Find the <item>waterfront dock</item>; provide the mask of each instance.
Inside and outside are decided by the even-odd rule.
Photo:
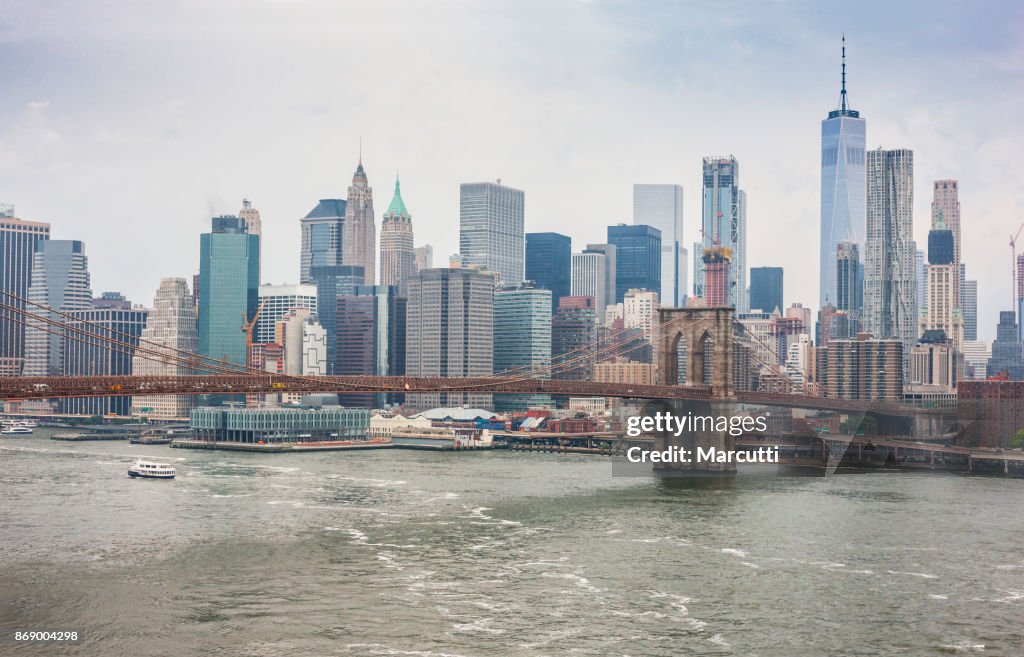
[[[288,443],[247,443],[220,441],[208,441],[185,439],[175,439],[170,444],[170,448],[216,450],[267,453],[364,450],[371,449],[388,449],[396,446],[389,441],[377,440]]]

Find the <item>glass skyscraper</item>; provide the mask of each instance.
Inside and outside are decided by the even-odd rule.
[[[735,307],[739,313],[749,310],[747,290],[746,255],[746,195],[738,186],[738,162],[734,156],[719,157],[704,157],[703,162],[702,213],[702,240],[694,245],[695,276],[694,295],[704,298],[709,294],[705,287],[705,250],[715,250],[716,254],[721,252],[718,247],[731,250],[731,258],[727,264],[726,295],[727,304]]]
[[[84,245],[81,241],[65,240],[44,240],[37,243],[28,293],[28,301],[63,312],[92,309],[93,304],[88,265]],[[58,376],[63,373],[60,331],[51,324],[29,320],[25,329],[25,361],[23,375],[28,376]],[[54,313],[48,313],[37,306],[28,306],[37,312],[50,315],[54,321],[63,322],[64,318]]]
[[[847,99],[845,67],[845,39],[842,51],[842,75],[839,105],[821,123],[821,197],[819,295],[820,307],[824,307],[826,300],[837,299],[835,259],[837,245],[841,242],[853,242],[863,251],[866,231],[866,194],[865,121],[856,110],[849,108]]]
[[[552,232],[526,234],[525,279],[533,282],[535,287],[551,291],[552,312],[559,298],[570,295],[572,278],[571,273],[572,258],[570,237]]]
[[[335,266],[342,265],[342,251],[343,227],[347,203],[346,199],[321,199],[316,207],[301,220],[300,282],[304,284],[313,283],[312,268],[319,266]]]
[[[675,184],[633,184],[633,224],[638,225],[649,225],[661,230],[661,289],[657,290],[663,307],[683,307],[687,293],[687,251],[683,244],[683,187]]]
[[[751,275],[750,294],[750,304],[752,311],[758,311],[766,313],[771,313],[778,309],[781,315],[785,308],[783,300],[784,271],[782,267],[757,267],[750,270]]]
[[[63,376],[127,375],[132,373],[132,361],[147,320],[148,310],[139,308],[133,309],[95,309],[73,311],[64,330],[62,368]],[[86,415],[130,415],[132,397],[128,396],[111,396],[94,398],[65,398],[60,400],[60,408],[63,413]],[[127,348],[111,344],[105,340],[114,340],[127,344]]]
[[[550,370],[541,370],[531,374],[534,369],[547,367],[551,359],[552,329],[551,291],[525,283],[517,286],[504,286],[497,289],[494,298],[494,370],[496,374],[510,371],[513,376],[529,375],[538,378],[550,378]],[[499,395],[493,396],[497,411],[524,411],[531,407],[551,405],[551,398],[546,395]]]
[[[317,291],[317,310],[319,322],[325,329],[327,341],[327,365],[329,374],[333,374],[337,357],[337,299],[342,296],[354,295],[356,287],[362,285],[365,274],[362,266],[353,266],[330,265],[331,266],[316,266],[311,269],[311,277]]]
[[[221,216],[212,218],[212,231],[200,236],[199,312],[198,317],[199,353],[210,358],[244,366],[247,362],[245,333],[241,330],[242,322],[251,320],[258,306],[260,237],[247,233],[245,221],[237,216]]]
[[[615,303],[621,303],[629,289],[643,289],[651,291],[661,290],[661,232],[652,226],[619,224],[615,226],[609,226],[607,230],[608,243],[615,246],[616,276]]]
[[[500,183],[463,183],[460,187],[460,254],[465,265],[476,265],[497,273],[504,283],[518,283],[525,279],[524,202],[525,195],[523,191],[501,185]]]
[[[49,239],[50,225],[46,223],[26,221],[15,218],[13,207],[3,206],[0,210],[0,302],[24,310],[30,282],[33,263],[37,242]],[[12,310],[0,307],[0,376],[17,376],[22,373],[25,348],[25,333],[23,316]],[[39,310],[31,307],[27,310],[35,312]]]

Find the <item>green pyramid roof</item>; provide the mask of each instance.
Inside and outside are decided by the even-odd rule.
[[[396,175],[395,193],[387,210],[386,210],[385,215],[392,215],[409,216],[409,214],[400,193],[400,183],[398,177]]]

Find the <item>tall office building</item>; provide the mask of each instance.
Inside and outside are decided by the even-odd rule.
[[[992,341],[965,341],[963,345],[963,357],[965,365],[965,373],[963,378],[968,378],[976,380],[985,380],[987,377],[987,363],[992,354]]]
[[[604,306],[613,305],[616,303],[617,283],[616,273],[617,263],[617,250],[615,244],[588,244],[585,251],[603,253],[606,257],[606,281],[605,285],[606,295]],[[603,315],[600,315],[598,321],[603,323]]]
[[[595,300],[588,296],[572,296],[560,298],[558,310],[552,319],[552,371],[551,378],[558,380],[572,380],[589,381],[593,380],[593,355],[598,345],[598,329]]]
[[[597,317],[599,322],[603,322],[608,299],[607,287],[608,283],[608,257],[605,252],[594,250],[588,248],[581,253],[572,254],[572,275],[571,296],[589,296],[595,299]]]
[[[747,292],[746,249],[746,195],[738,186],[738,161],[732,156],[722,157],[704,157],[703,162],[702,226],[703,235],[702,242],[695,244],[695,261],[710,248],[721,247],[731,251],[727,285],[727,304],[735,307],[738,312],[747,312],[749,308]],[[705,264],[701,257],[701,263],[695,268],[694,296],[705,297]]]
[[[317,317],[317,287],[311,284],[285,285],[264,284],[258,288],[258,300],[259,316],[255,327],[253,339],[255,343],[269,343],[274,342],[276,322],[294,309],[301,308],[309,310],[312,317]]]
[[[546,369],[551,359],[552,316],[551,307],[552,292],[527,282],[519,285],[501,286],[494,293],[494,370],[495,374],[508,373],[513,376],[527,375],[543,379],[550,378],[550,370]],[[549,395],[505,395],[499,394],[494,397],[495,411],[524,411],[532,407],[552,405]]]
[[[916,249],[914,256],[916,287],[916,305],[919,311],[926,305],[927,291],[927,258],[924,250]]]
[[[920,332],[939,330],[943,331],[953,350],[959,352],[963,342],[963,324],[960,306],[959,293],[956,282],[960,270],[954,263],[954,241],[952,231],[945,229],[934,229],[929,232],[928,244],[927,293],[924,306],[921,311]]]
[[[661,306],[657,292],[648,290],[640,290],[632,289],[627,292],[623,301],[623,326],[627,329],[639,329],[643,331],[644,338],[651,343],[654,339],[655,318]]]
[[[1024,345],[1019,340],[1014,311],[1000,311],[999,316],[999,322],[997,326],[997,336],[991,346],[991,356],[987,364],[987,372],[989,376],[1005,373],[1011,380],[1024,380]]]
[[[346,211],[347,201],[343,199],[321,199],[318,203],[301,221],[300,283],[305,284],[313,283],[312,271],[313,267],[342,265],[342,253],[343,227]]]
[[[406,350],[405,352],[407,299],[395,285],[376,285],[374,286],[356,286],[355,295],[359,297],[371,297],[374,302],[374,314],[376,334],[374,348],[374,374],[382,376],[399,376],[405,373]]]
[[[683,307],[687,293],[687,252],[683,242],[683,190],[680,185],[670,184],[633,184],[633,224],[638,225],[649,225],[661,230],[661,288],[657,291],[664,307]]]
[[[319,321],[325,330],[327,338],[327,365],[329,374],[334,374],[334,368],[337,357],[337,299],[342,296],[354,295],[356,287],[363,284],[365,276],[362,267],[338,265],[312,267],[311,278],[317,292],[317,312]]]
[[[250,199],[243,199],[241,208],[238,215],[245,223],[247,232],[253,235],[262,236],[262,224],[259,210],[253,207]]]
[[[784,308],[783,299],[784,271],[782,267],[758,267],[750,269],[750,301],[751,311],[773,312],[777,309],[781,312]]]
[[[855,242],[842,241],[837,245],[835,254],[836,284],[836,294],[835,305],[837,310],[846,312],[851,324],[850,328],[852,332],[847,336],[841,337],[851,337],[859,331],[859,326],[863,312],[863,296],[864,274],[858,246]]]
[[[961,304],[964,327],[964,337],[965,341],[977,341],[977,330],[978,284],[977,280],[968,280],[964,279],[962,283],[961,290]]]
[[[913,237],[913,152],[907,149],[887,150],[878,149],[867,153],[867,232],[865,252],[863,328],[878,338],[897,338],[904,343],[903,355],[907,358],[916,340],[918,331],[916,257],[917,250]]]
[[[619,224],[615,226],[609,226],[607,230],[608,243],[615,246],[616,271],[615,290],[615,303],[621,303],[626,293],[631,289],[643,289],[655,291],[661,289],[661,232],[652,226]]]
[[[469,268],[455,269],[428,269],[410,278],[406,328],[406,375],[440,377],[488,376],[493,374],[493,325],[494,277]],[[493,402],[490,393],[419,393],[406,395],[406,405],[417,408],[462,405],[489,408]]]
[[[36,314],[47,315],[54,321],[63,323],[65,319],[56,313],[43,310],[38,305],[46,306],[56,311],[66,312],[91,309],[93,304],[88,265],[84,245],[81,241],[63,240],[41,240],[36,245],[27,299],[34,304],[29,306]],[[29,319],[25,326],[25,359],[23,371],[24,376],[58,376],[63,373],[62,356],[62,338],[59,328],[50,323]]]
[[[507,283],[517,283],[525,279],[524,192],[500,184],[500,179],[497,183],[463,183],[460,187],[460,251],[464,265],[476,265],[497,273],[501,281]]]
[[[0,209],[0,303],[36,313],[39,309],[27,307],[25,301],[27,297],[37,242],[49,239],[50,225],[46,223],[27,221],[15,218],[13,207],[4,205]],[[24,316],[15,310],[0,306],[0,376],[18,376],[22,374],[25,355],[25,339]]]
[[[375,299],[371,296],[342,296],[337,298],[337,330],[335,360],[333,371],[335,375],[375,375],[376,351],[377,342],[376,337]],[[343,394],[342,404],[350,407],[373,408],[375,395],[371,393]]]
[[[342,265],[364,267],[364,284],[373,285],[376,273],[376,235],[372,189],[369,185],[360,156],[359,162],[348,191],[344,222],[342,228]]]
[[[952,263],[956,266],[955,277],[955,288],[958,293],[962,281],[960,267],[962,262],[961,253],[961,228],[960,205],[958,197],[958,180],[938,180],[933,183],[932,220],[932,228],[951,230],[953,238],[953,246]]]
[[[526,233],[525,260],[525,279],[533,282],[536,287],[551,291],[552,312],[556,306],[559,298],[570,295],[572,282],[571,266],[572,264],[571,237],[547,231],[546,233]]]
[[[221,216],[212,218],[212,231],[200,236],[200,274],[198,319],[199,353],[210,358],[243,366],[247,364],[246,337],[241,328],[243,317],[250,321],[258,307],[260,236],[248,234],[245,221],[236,216]]]
[[[866,171],[865,167],[866,123],[857,111],[849,108],[846,86],[845,37],[842,46],[841,87],[838,107],[828,113],[821,125],[821,199],[819,307],[824,307],[826,300],[837,300],[837,280],[834,259],[839,242],[852,242],[862,251],[865,245],[866,225]]]
[[[132,373],[132,364],[140,337],[146,324],[148,311],[142,308],[126,309],[88,309],[71,311],[64,329],[62,344],[62,375],[67,376],[85,376],[128,375]],[[59,407],[62,413],[81,415],[129,415],[132,403],[129,395],[91,398],[65,398],[60,400]],[[109,342],[115,340],[122,344],[116,345]]]
[[[194,369],[181,359],[187,358],[182,352],[195,353],[198,348],[198,327],[194,301],[186,280],[182,278],[162,278],[140,337],[141,344],[150,354],[145,358],[135,355],[132,360],[131,373],[136,376],[183,376],[192,374]],[[155,396],[137,396],[132,399],[132,413],[160,419],[186,418],[194,404],[192,396],[159,395]],[[164,354],[170,357],[162,360],[158,357]]]
[[[414,263],[415,273],[418,273],[423,270],[433,268],[433,248],[430,244],[414,248]]]
[[[402,296],[406,295],[408,278],[417,272],[413,230],[411,215],[407,210],[401,195],[399,181],[396,176],[395,191],[390,204],[383,216],[381,234],[381,268],[380,277],[382,285],[396,286]]]

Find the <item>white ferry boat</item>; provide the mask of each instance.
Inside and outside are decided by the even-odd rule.
[[[30,435],[34,432],[32,428],[22,423],[5,424],[0,432],[0,435]]]
[[[169,464],[148,461],[140,459],[132,466],[128,469],[128,475],[133,478],[144,478],[173,479],[176,474],[175,468]]]

